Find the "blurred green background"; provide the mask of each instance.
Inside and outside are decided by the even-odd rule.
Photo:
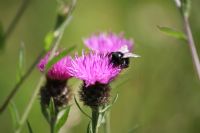
[[[119,99],[113,107],[111,113],[111,127],[113,133],[200,133],[200,84],[194,71],[189,49],[186,43],[164,35],[157,29],[157,25],[172,27],[178,30],[183,30],[183,27],[180,15],[174,4],[173,0],[82,0],[78,0],[76,9],[73,15],[73,19],[66,30],[60,46],[62,48],[69,47],[75,44],[77,45],[76,51],[80,52],[84,47],[82,39],[95,32],[102,31],[125,32],[125,36],[129,38],[134,38],[135,42],[134,51],[143,57],[137,59],[131,60],[130,68],[124,71],[112,85],[113,89],[113,96],[119,92]],[[0,50],[0,103],[2,103],[16,82],[16,76],[18,64],[19,47],[21,42],[24,42],[26,47],[26,62],[25,71],[43,48],[43,40],[47,32],[51,30],[55,23],[56,11],[56,0],[30,0],[30,4],[13,33],[7,41],[4,49]],[[18,108],[20,114],[22,114],[37,83],[41,74],[36,68],[23,85],[13,100]],[[86,127],[88,123],[88,119],[79,112],[75,105],[73,110],[71,110],[70,119],[61,132],[83,133],[86,131]],[[20,5],[20,0],[0,0],[0,20],[3,24],[3,28],[6,29]],[[48,133],[49,129],[48,125],[40,111],[39,96],[28,118],[32,126],[35,133]],[[192,0],[192,7],[190,21],[197,47],[198,53],[200,53],[200,17],[199,10],[200,0]],[[0,117],[0,133],[13,133],[12,120],[8,108]],[[75,93],[79,86],[74,79],[70,84],[74,89]],[[28,132],[27,127],[24,125],[23,132]],[[66,131],[65,128],[71,129]]]

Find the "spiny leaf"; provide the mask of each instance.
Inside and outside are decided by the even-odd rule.
[[[65,50],[58,54],[60,55],[56,56],[51,60],[47,63],[46,67],[46,71],[47,71],[56,63],[68,54],[73,50],[74,50],[76,46],[73,46],[69,48],[70,49]]]
[[[65,123],[67,120],[69,114],[70,108],[70,106],[67,106],[66,108],[61,111],[58,115],[55,127],[55,132],[57,133],[60,129]]]
[[[27,119],[26,123],[27,123],[29,133],[33,133],[33,131],[30,123]]]
[[[14,130],[15,129],[19,126],[19,115],[16,105],[11,101],[9,108],[12,119],[13,123]]]
[[[51,47],[51,45],[54,39],[54,32],[50,31],[52,32],[49,32],[46,36],[44,40],[44,47],[45,51],[49,51]]]
[[[90,119],[92,119],[91,116],[90,116],[85,112],[83,110],[80,106],[77,100],[76,101],[76,97],[74,95],[74,99],[77,106],[82,113]]]
[[[187,39],[186,35],[182,32],[174,30],[174,29],[167,27],[165,27],[157,26],[160,31],[170,36],[174,37],[178,39],[185,40]]]

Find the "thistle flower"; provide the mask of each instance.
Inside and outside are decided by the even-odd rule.
[[[68,73],[67,66],[70,66],[71,64],[71,60],[69,56],[66,56],[56,63],[48,70],[47,75],[48,78],[58,80],[65,80],[71,77],[72,76]],[[48,62],[47,62],[50,55],[50,52],[48,52],[44,58],[40,60],[39,64],[38,65],[38,69],[42,72],[46,71],[45,70],[45,67]],[[59,55],[59,52],[58,52],[54,55],[57,56]]]
[[[93,85],[97,82],[104,84],[108,84],[110,82],[118,75],[121,70],[121,69],[117,67],[113,67],[113,64],[111,63],[109,58],[107,54],[102,54],[91,52],[89,54],[85,54],[84,51],[81,57],[76,56],[74,60],[71,61],[71,65],[68,69],[70,74],[73,76],[82,80],[85,82],[86,86]]]
[[[70,97],[70,91],[66,84],[68,79],[71,77],[71,76],[68,71],[68,66],[70,66],[71,62],[71,60],[69,56],[66,56],[52,66],[48,71],[46,75],[46,82],[44,86],[40,88],[42,89],[40,90],[41,100],[41,105],[44,106],[49,106],[50,99],[53,98],[55,106],[58,108],[67,105]],[[42,72],[46,71],[45,70],[50,53],[51,52],[48,52],[43,59],[42,58],[38,65],[38,69]],[[59,52],[58,52],[54,55],[57,56],[59,55]]]
[[[118,35],[114,33],[110,32],[111,33],[103,33],[95,34],[88,38],[84,39],[84,44],[90,49],[96,52],[101,52],[106,53],[115,52],[119,51],[121,47],[127,46],[127,47],[130,53],[131,50],[132,52],[133,46],[133,41],[132,39],[128,39],[130,40],[124,38],[124,34],[122,33],[121,33]]]
[[[109,57],[107,54],[103,54],[95,53],[92,52],[88,54],[83,53],[81,57],[76,56],[74,60],[72,60],[71,65],[69,69],[70,74],[75,77],[79,79],[83,80],[83,84],[80,93],[81,98],[80,98],[84,103],[84,104],[89,106],[93,108],[106,104],[109,100],[109,96],[110,88],[109,83],[120,73],[121,69],[118,67],[113,67],[113,65],[110,61]]]
[[[120,33],[119,35],[112,33],[99,33],[101,34],[93,35],[91,37],[84,40],[85,45],[92,50],[98,53],[106,53],[110,56],[110,60],[113,64],[113,65],[121,68],[122,69],[129,67],[129,62],[130,64],[129,58],[132,57],[139,57],[138,55],[131,53],[131,52],[133,48],[133,41],[132,39],[128,39],[130,40],[124,38],[123,33]]]

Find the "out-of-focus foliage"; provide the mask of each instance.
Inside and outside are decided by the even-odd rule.
[[[183,32],[177,31],[173,29],[168,27],[164,27],[158,26],[158,28],[159,30],[167,35],[168,35],[181,40],[185,40],[186,42],[187,37],[186,36]]]
[[[0,20],[0,51],[4,46],[5,41],[4,34],[3,26]]]
[[[61,43],[61,48],[69,48],[74,45],[77,46],[75,51],[78,51],[80,56],[82,48],[86,49],[81,40],[94,32],[107,31],[119,32],[124,31],[126,37],[133,37],[135,42],[134,53],[141,55],[141,58],[131,59],[130,67],[121,74],[120,77],[113,82],[112,86],[113,98],[117,92],[119,97],[116,103],[112,106],[111,117],[111,128],[113,133],[131,133],[135,132],[140,133],[200,133],[200,84],[194,70],[188,46],[182,41],[167,36],[163,34],[157,29],[157,25],[172,27],[179,31],[183,31],[183,27],[179,11],[176,7],[174,1],[154,0],[78,0],[77,6],[73,15],[73,19],[67,28]],[[0,97],[1,104],[16,82],[15,76],[18,70],[18,56],[19,44],[23,41],[26,46],[26,67],[27,69],[44,47],[44,39],[48,32],[52,30],[54,26],[56,17],[56,0],[31,0],[30,4],[13,33],[6,42],[4,49],[0,51],[0,86],[1,90]],[[17,94],[14,99],[20,115],[20,117],[31,95],[35,88],[41,73],[36,69],[22,86],[21,90]],[[76,133],[86,132],[86,128],[89,121],[87,117],[81,114],[77,107],[73,104],[69,114],[69,118],[66,125],[62,129],[62,131]],[[40,111],[39,96],[30,114],[29,119],[34,132],[39,133],[44,133],[49,132],[49,126]],[[18,0],[8,0],[4,1],[0,1],[0,21],[6,30],[20,4]],[[199,10],[200,0],[191,0],[192,6],[190,13],[190,21],[197,47],[198,53],[200,53],[200,17]],[[8,110],[0,116],[0,132],[13,133],[12,120]],[[69,81],[73,92],[76,92],[81,83],[73,79]],[[27,126],[24,126],[23,133],[29,132]],[[88,108],[82,107],[85,110],[89,112]]]

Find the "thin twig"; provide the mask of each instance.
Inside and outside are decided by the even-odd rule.
[[[11,91],[8,96],[7,96],[5,101],[1,107],[0,109],[0,113],[1,113],[5,110],[13,96],[14,96],[19,89],[22,84],[32,72],[39,61],[44,54],[45,52],[44,50],[40,52],[38,56],[28,70],[20,79],[16,85],[15,83],[15,85],[11,90]]]
[[[29,4],[30,0],[23,0],[21,5],[13,19],[8,27],[7,31],[6,31],[4,36],[6,39],[10,37],[8,36],[10,36],[12,32],[15,28],[20,19],[27,8]]]
[[[183,16],[184,22],[185,31],[187,36],[187,39],[191,54],[194,66],[196,70],[199,80],[200,80],[200,63],[197,51],[195,45],[195,44],[191,30],[188,18],[187,16]]]

